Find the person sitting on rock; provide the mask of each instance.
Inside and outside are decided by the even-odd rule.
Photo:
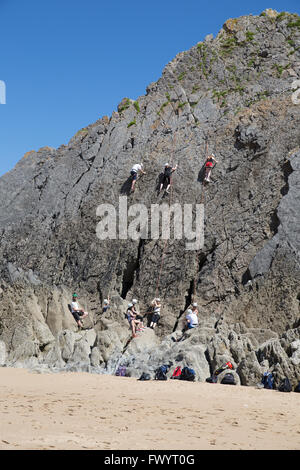
[[[137,309],[137,305],[138,301],[137,299],[133,299],[132,302],[133,306],[132,310],[135,315],[136,320],[139,320],[140,322],[140,323],[137,330],[141,330],[145,328],[143,324],[143,317],[139,312]]]
[[[130,326],[132,333],[132,337],[136,337],[136,330],[140,323],[140,320],[138,320],[137,321],[135,312],[133,311],[133,307],[134,307],[132,303],[129,303],[128,306],[126,316]]]
[[[154,329],[157,325],[158,322],[160,318],[161,305],[160,298],[155,298],[151,303],[151,304],[153,308],[153,312],[150,324],[150,328]]]
[[[216,163],[218,163],[216,159],[214,154],[212,154],[208,156],[207,157],[205,165],[205,176],[204,181],[209,182],[211,181],[210,178],[211,171],[213,167]]]
[[[196,302],[194,302],[191,307],[187,310],[185,320],[183,327],[181,331],[182,335],[176,339],[173,336],[172,340],[175,342],[179,342],[185,339],[186,335],[186,332],[191,329],[198,327],[198,307]]]
[[[166,162],[164,170],[163,179],[160,185],[160,187],[159,192],[160,192],[165,184],[167,184],[166,191],[166,193],[169,193],[169,189],[171,184],[171,176],[174,171],[176,171],[177,167],[177,165],[174,165],[176,166],[172,168],[172,166],[167,163]]]
[[[135,188],[135,186],[139,171],[142,174],[146,174],[143,170],[143,164],[141,163],[138,164],[135,164],[132,168],[130,174],[132,178],[131,191],[132,192],[134,192]]]
[[[78,296],[75,292],[72,297],[71,307],[71,311],[74,318],[77,323],[78,327],[79,328],[83,328],[83,321],[82,321],[87,315],[88,317],[88,313],[81,309],[77,301],[78,300]]]
[[[198,317],[196,312],[191,309],[189,309],[187,310],[186,321],[186,327],[187,329],[191,329],[197,327],[198,325]]]

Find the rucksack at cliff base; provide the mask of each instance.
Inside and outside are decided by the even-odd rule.
[[[167,365],[163,365],[159,367],[158,367],[155,372],[155,380],[167,380],[167,375],[166,375],[169,369],[169,366]]]
[[[179,379],[181,375],[182,371],[180,366],[177,366],[174,370],[172,375],[171,378],[172,379]]]
[[[265,372],[263,375],[261,382],[264,386],[265,389],[273,389],[274,387],[274,379],[272,373],[268,372]]]
[[[235,385],[235,382],[233,374],[229,373],[226,373],[221,381],[221,384]]]
[[[278,391],[283,392],[290,392],[292,391],[292,387],[290,382],[288,378],[286,377],[285,377],[280,384],[278,388]]]
[[[146,373],[144,371],[138,380],[143,381],[150,380],[151,378],[149,373]]]
[[[215,375],[210,376],[212,377],[206,378],[206,382],[209,383],[217,383],[218,381],[217,376]]]
[[[223,372],[224,370],[229,369],[233,370],[233,366],[231,362],[228,361],[215,371],[213,375],[216,376]]]
[[[194,369],[190,368],[186,366],[182,369],[180,376],[180,380],[193,381],[195,381],[195,373]]]
[[[124,366],[119,366],[115,374],[117,376],[126,376],[126,367]]]
[[[300,393],[300,383],[299,381],[294,390],[294,392]]]

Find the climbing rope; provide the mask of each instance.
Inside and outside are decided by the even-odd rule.
[[[159,290],[162,271],[165,259],[167,246],[168,246],[168,240],[165,240],[162,253],[160,267],[156,283],[155,298],[157,298]],[[175,131],[172,143],[172,169],[174,166],[174,152],[177,129]],[[200,203],[203,204],[205,203],[205,188],[204,179],[202,179],[202,184],[201,199]],[[173,176],[170,182],[170,195],[169,206],[172,202],[173,190]],[[161,118],[164,122],[164,127],[166,128],[169,121],[174,111],[172,102],[171,102],[172,110],[166,122],[161,116]],[[200,250],[199,250],[196,256],[197,264],[197,271],[199,267]],[[206,136],[205,157],[206,162],[207,154],[208,142],[208,138]],[[196,275],[194,281],[194,297],[196,292]],[[192,130],[186,142],[190,140],[190,138],[193,133]]]
[[[155,295],[155,298],[159,297],[158,296],[161,275],[165,257],[166,253],[166,249],[168,244],[168,239],[166,239],[164,245],[163,249],[162,256],[159,273],[157,280]],[[174,151],[176,135],[176,130],[172,141],[172,169],[174,166]],[[170,185],[170,201],[169,205],[171,206],[173,193],[173,178],[171,178]]]
[[[194,278],[193,287],[193,292],[192,301],[194,301],[196,294],[196,283],[197,273],[199,268],[200,258],[200,250],[198,250],[196,257],[196,274]],[[200,204],[204,204],[205,202],[205,188],[204,179],[203,177],[201,186],[202,188],[201,193],[201,197]],[[208,153],[207,151],[208,149],[208,140],[206,136],[205,153],[205,159],[204,166],[206,161]],[[204,169],[205,171],[205,166]]]
[[[159,272],[156,285],[155,297],[159,296],[158,295],[160,285],[160,281],[167,248],[168,244],[168,240],[166,240],[164,244],[160,266]],[[200,203],[205,205],[205,189],[204,178],[202,178],[201,192],[201,196]],[[173,138],[172,147],[172,167],[174,167],[174,151],[176,134],[177,130],[176,130]],[[205,150],[205,161],[203,166],[205,171],[205,163],[207,158],[208,152],[208,138],[206,135]],[[196,255],[196,268],[198,272],[199,267],[200,257],[201,251],[199,250]],[[170,188],[170,205],[171,205],[173,193],[173,179],[172,177]],[[196,274],[194,278],[193,293],[193,299],[195,298],[196,292]],[[186,142],[190,140],[190,136],[194,133],[192,130]],[[167,124],[165,120],[165,128]],[[173,114],[171,112],[170,116]]]

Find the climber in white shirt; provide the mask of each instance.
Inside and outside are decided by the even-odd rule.
[[[146,174],[143,170],[143,164],[141,163],[137,164],[135,164],[132,168],[130,174],[132,178],[131,190],[133,193],[135,189],[135,185],[138,175],[139,171],[142,174]]]

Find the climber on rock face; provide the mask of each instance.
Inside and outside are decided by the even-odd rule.
[[[135,312],[133,311],[133,307],[134,307],[132,303],[129,303],[128,306],[126,316],[128,321],[131,328],[132,333],[132,337],[136,337],[136,332],[137,328],[140,324],[140,320],[138,320],[137,321]]]
[[[105,313],[110,307],[110,301],[108,296],[108,299],[104,299],[103,304],[102,313]]]
[[[197,327],[198,325],[198,317],[196,311],[191,309],[189,309],[187,310],[186,321],[186,327],[187,329],[191,329]]]
[[[135,186],[139,171],[142,174],[146,174],[143,170],[143,164],[141,163],[137,163],[139,164],[135,164],[132,168],[130,174],[132,178],[131,191],[134,192],[135,188]]]
[[[207,157],[205,165],[205,176],[204,181],[209,182],[211,181],[210,178],[211,171],[212,169],[218,161],[215,159],[215,155],[213,154],[212,154],[208,156]]]
[[[155,298],[152,302],[151,304],[153,308],[153,314],[151,319],[150,328],[154,329],[156,326],[160,318],[161,303],[160,298]]]
[[[71,307],[71,311],[74,318],[77,323],[78,327],[79,328],[83,328],[83,321],[82,321],[87,315],[88,317],[88,312],[83,311],[85,310],[80,309],[80,307],[77,300],[78,300],[78,297],[76,293],[74,293],[72,297]]]
[[[198,308],[198,304],[195,302],[194,302],[191,307],[192,312],[198,316],[199,312]]]
[[[164,170],[163,179],[160,185],[159,193],[161,191],[165,183],[167,183],[166,192],[169,193],[169,189],[171,184],[171,176],[174,171],[176,171],[177,167],[177,165],[174,165],[176,166],[172,168],[172,166],[167,163],[166,162]]]

